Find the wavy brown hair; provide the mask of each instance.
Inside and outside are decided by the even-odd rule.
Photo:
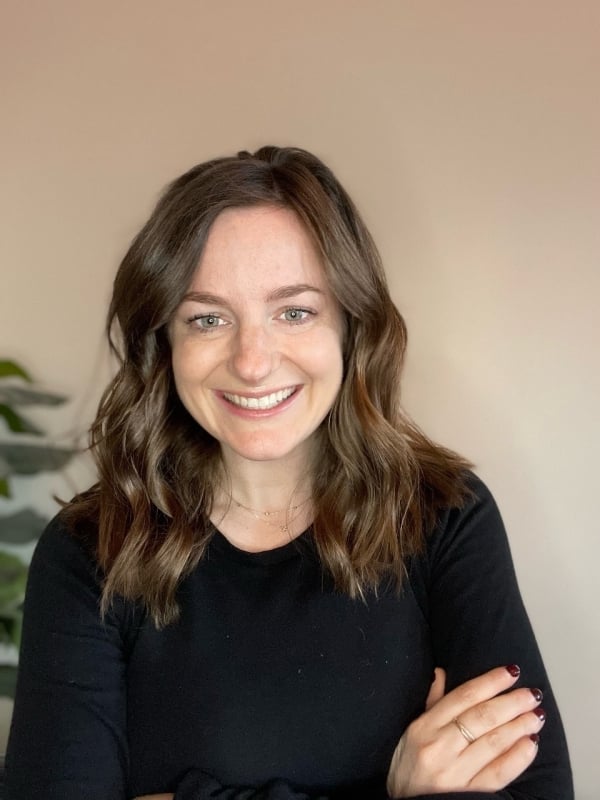
[[[177,619],[176,589],[181,579],[202,559],[214,530],[209,520],[220,459],[220,444],[189,415],[176,395],[167,327],[189,287],[213,221],[224,209],[263,205],[291,208],[305,225],[321,255],[327,280],[344,313],[344,379],[335,403],[318,431],[317,457],[312,472],[314,509],[313,537],[320,559],[340,590],[359,597],[390,575],[400,587],[408,557],[419,552],[441,509],[463,502],[467,461],[428,439],[404,414],[400,405],[400,379],[407,338],[405,323],[391,300],[378,251],[354,204],[328,167],[303,149],[268,146],[251,153],[208,161],[189,170],[167,188],[149,219],[131,245],[117,272],[107,325],[110,346],[119,359],[119,369],[102,398],[89,441],[99,472],[99,483],[67,505],[63,513],[72,527],[97,526],[97,559],[104,573],[103,611],[116,594],[143,603],[158,627]]]

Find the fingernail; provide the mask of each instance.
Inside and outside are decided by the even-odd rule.
[[[531,734],[529,738],[530,738],[533,743],[537,746],[539,743],[539,735],[534,733],[535,734]]]
[[[540,689],[536,688],[531,688],[530,690],[534,698],[538,703],[542,701],[543,697],[543,693]]]
[[[517,664],[512,664],[507,666],[506,665],[506,669],[511,676],[515,678],[519,676],[520,674],[520,668]]]
[[[533,710],[533,712],[539,719],[542,722],[544,722],[546,718],[546,712],[540,707],[537,708]]]

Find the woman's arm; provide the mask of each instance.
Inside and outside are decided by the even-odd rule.
[[[274,780],[261,787],[231,787],[223,786],[215,779],[203,771],[194,769],[187,773],[179,785],[174,795],[170,794],[145,795],[134,800],[329,800],[323,796],[309,795],[295,790],[284,781]]]
[[[46,800],[51,797],[70,800],[126,800],[129,759],[126,729],[126,694],[125,679],[127,643],[124,639],[124,609],[117,603],[103,622],[99,615],[99,606],[101,579],[93,558],[93,544],[68,533],[58,520],[54,520],[41,537],[31,562],[26,599],[19,676],[6,763],[6,800]],[[179,781],[176,792],[143,796],[145,800],[185,800],[205,798],[213,800],[309,800],[305,793],[298,793],[282,781],[275,781],[263,787],[224,787],[212,776],[199,770],[192,770]],[[135,628],[132,617],[127,627]]]
[[[24,623],[18,681],[6,762],[6,790],[8,800],[44,800],[51,796],[64,800],[124,800],[128,761],[123,646],[119,626],[111,612],[103,623],[99,616],[99,577],[89,548],[79,539],[66,532],[58,519],[49,525],[38,544],[30,568],[24,614]]]
[[[448,695],[436,702],[408,728],[395,755],[389,786],[397,797],[452,798],[467,800],[502,797],[508,800],[573,800],[573,788],[567,748],[561,721],[531,627],[520,596],[504,529],[496,506],[487,488],[473,476],[471,485],[475,496],[463,510],[448,513],[430,539],[427,556],[413,562],[410,575],[412,588],[430,624],[435,662],[446,670]],[[533,712],[540,706],[530,689],[542,689],[545,722]],[[517,682],[499,665],[517,663],[522,668]],[[453,720],[457,718],[471,732],[477,741],[468,743]],[[529,738],[539,732],[539,746]],[[429,758],[433,762],[430,769],[422,771]]]

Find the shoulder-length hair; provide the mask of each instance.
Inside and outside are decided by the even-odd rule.
[[[331,574],[337,587],[355,597],[375,588],[385,576],[401,585],[408,557],[420,552],[441,508],[460,504],[466,493],[464,478],[467,461],[430,441],[404,414],[400,405],[400,379],[406,344],[406,325],[390,297],[378,251],[353,202],[333,174],[319,159],[302,149],[265,146],[256,152],[208,161],[193,168],[170,184],[127,252],[116,275],[107,324],[108,340],[119,361],[119,370],[105,392],[91,430],[90,446],[98,468],[99,483],[67,505],[63,513],[73,528],[91,521],[98,525],[97,558],[104,575],[103,612],[116,594],[143,603],[159,628],[177,618],[176,586],[203,556],[214,530],[209,520],[220,456],[219,443],[188,414],[177,395],[172,374],[168,327],[191,282],[213,221],[224,209],[263,205],[291,208],[302,221],[320,253],[326,277],[344,315],[344,377],[339,394],[318,432],[319,445],[311,477],[314,506],[313,538],[324,569]]]

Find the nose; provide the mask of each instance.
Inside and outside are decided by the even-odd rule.
[[[275,336],[262,325],[246,325],[240,327],[235,338],[231,361],[231,367],[234,374],[248,384],[259,385],[279,366],[280,360],[279,352]]]

